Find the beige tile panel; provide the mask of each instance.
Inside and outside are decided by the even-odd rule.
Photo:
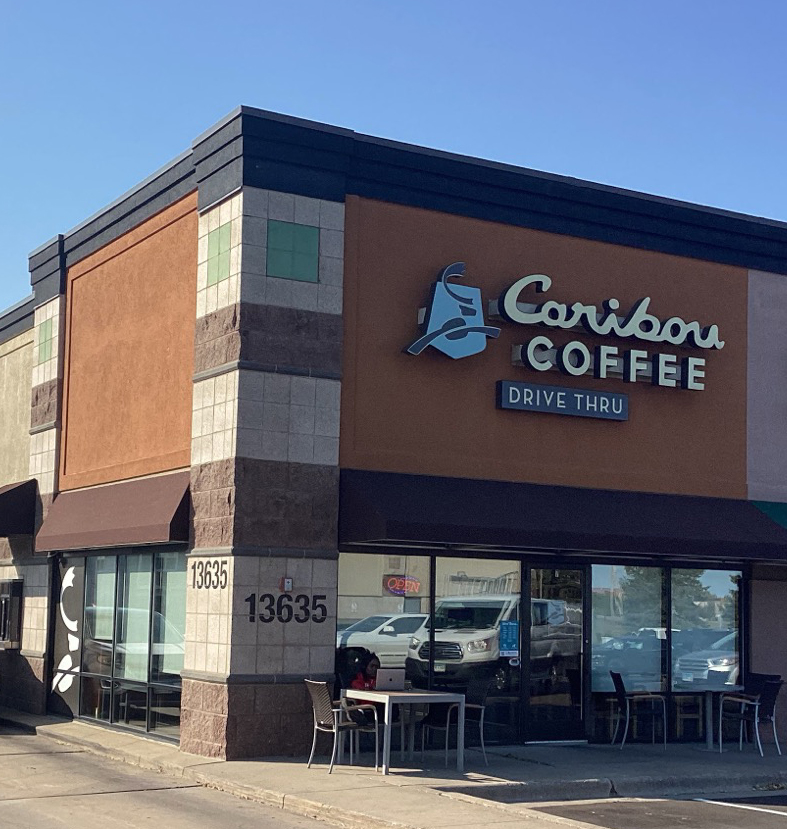
[[[239,457],[329,465],[337,465],[340,413],[340,381],[319,378],[297,377],[262,372],[240,371],[238,381],[237,425],[237,453]]]
[[[0,345],[0,486],[26,479],[29,473],[30,453],[30,438],[31,376],[33,366],[34,332],[30,330]]]

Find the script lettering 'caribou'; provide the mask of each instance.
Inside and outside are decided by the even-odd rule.
[[[638,299],[625,316],[616,314],[620,307],[619,300],[612,298],[603,301],[603,312],[595,306],[576,302],[571,305],[550,300],[534,307],[520,308],[517,304],[524,289],[532,285],[536,293],[543,293],[551,287],[552,281],[549,276],[542,274],[532,274],[521,278],[504,291],[499,300],[499,312],[511,322],[522,324],[538,324],[554,328],[569,329],[582,325],[587,332],[607,336],[611,335],[623,338],[632,338],[655,343],[665,342],[674,345],[688,344],[699,348],[720,349],[726,344],[719,337],[718,325],[701,327],[698,321],[687,322],[675,316],[663,321],[648,313],[650,297]]]

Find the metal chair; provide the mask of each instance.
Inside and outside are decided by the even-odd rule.
[[[484,723],[486,700],[491,683],[490,679],[472,679],[468,685],[465,697],[465,727],[472,723],[478,726],[483,757],[486,765],[488,764],[484,740]],[[421,722],[422,732],[421,751],[424,751],[427,730],[445,731],[445,765],[448,766],[449,737],[452,720],[458,721],[458,704],[447,705],[447,710],[443,711],[443,705],[434,711],[430,710],[426,717]]]
[[[660,703],[662,708],[664,749],[666,750],[666,699],[664,695],[643,691],[637,691],[627,692],[621,674],[609,671],[614,685],[618,704],[618,710],[615,730],[612,741],[613,746],[619,730],[620,723],[625,714],[625,726],[622,741],[620,746],[621,750],[625,744],[628,733],[632,707],[638,703],[647,702],[651,703],[652,727],[652,741],[655,745],[655,733],[656,703]]]
[[[329,682],[305,681],[312,702],[314,721],[314,733],[311,751],[306,768],[310,768],[315,752],[318,732],[333,733],[334,737],[329,770],[330,775],[335,762],[340,739],[347,733],[351,735],[349,752],[351,766],[353,761],[353,743],[352,734],[362,730],[372,730],[350,718],[354,712],[374,711],[375,751],[375,771],[379,765],[379,750],[377,732],[377,713],[373,705],[350,705],[342,703],[334,703],[331,698]]]
[[[766,680],[761,683],[762,690],[756,695],[741,693],[722,694],[720,698],[719,735],[719,752],[723,751],[722,740],[723,722],[725,718],[739,720],[739,751],[743,746],[744,723],[749,723],[754,725],[757,746],[761,757],[764,756],[759,730],[759,723],[770,723],[777,752],[781,756],[780,744],[777,737],[775,704],[781,687],[784,683],[780,680]],[[738,707],[732,710],[723,708],[725,703],[734,703]]]

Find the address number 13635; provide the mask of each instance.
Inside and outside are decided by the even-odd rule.
[[[269,623],[275,620],[284,623],[294,621],[298,623],[305,623],[311,620],[316,623],[323,623],[327,617],[326,595],[317,595],[309,596],[305,594],[301,594],[293,596],[287,593],[283,593],[277,596],[268,593],[258,595],[254,594],[249,595],[245,600],[249,607],[249,622],[253,623],[258,620],[264,623]]]

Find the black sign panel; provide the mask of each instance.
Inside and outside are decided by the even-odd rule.
[[[85,575],[84,558],[61,560],[57,573],[58,581],[56,598],[54,648],[49,701],[49,709],[55,713],[78,715],[80,672],[82,653]]]
[[[562,387],[500,380],[497,384],[497,408],[523,411],[542,412],[573,416],[597,418],[623,421],[628,420],[628,395],[594,390]]]

